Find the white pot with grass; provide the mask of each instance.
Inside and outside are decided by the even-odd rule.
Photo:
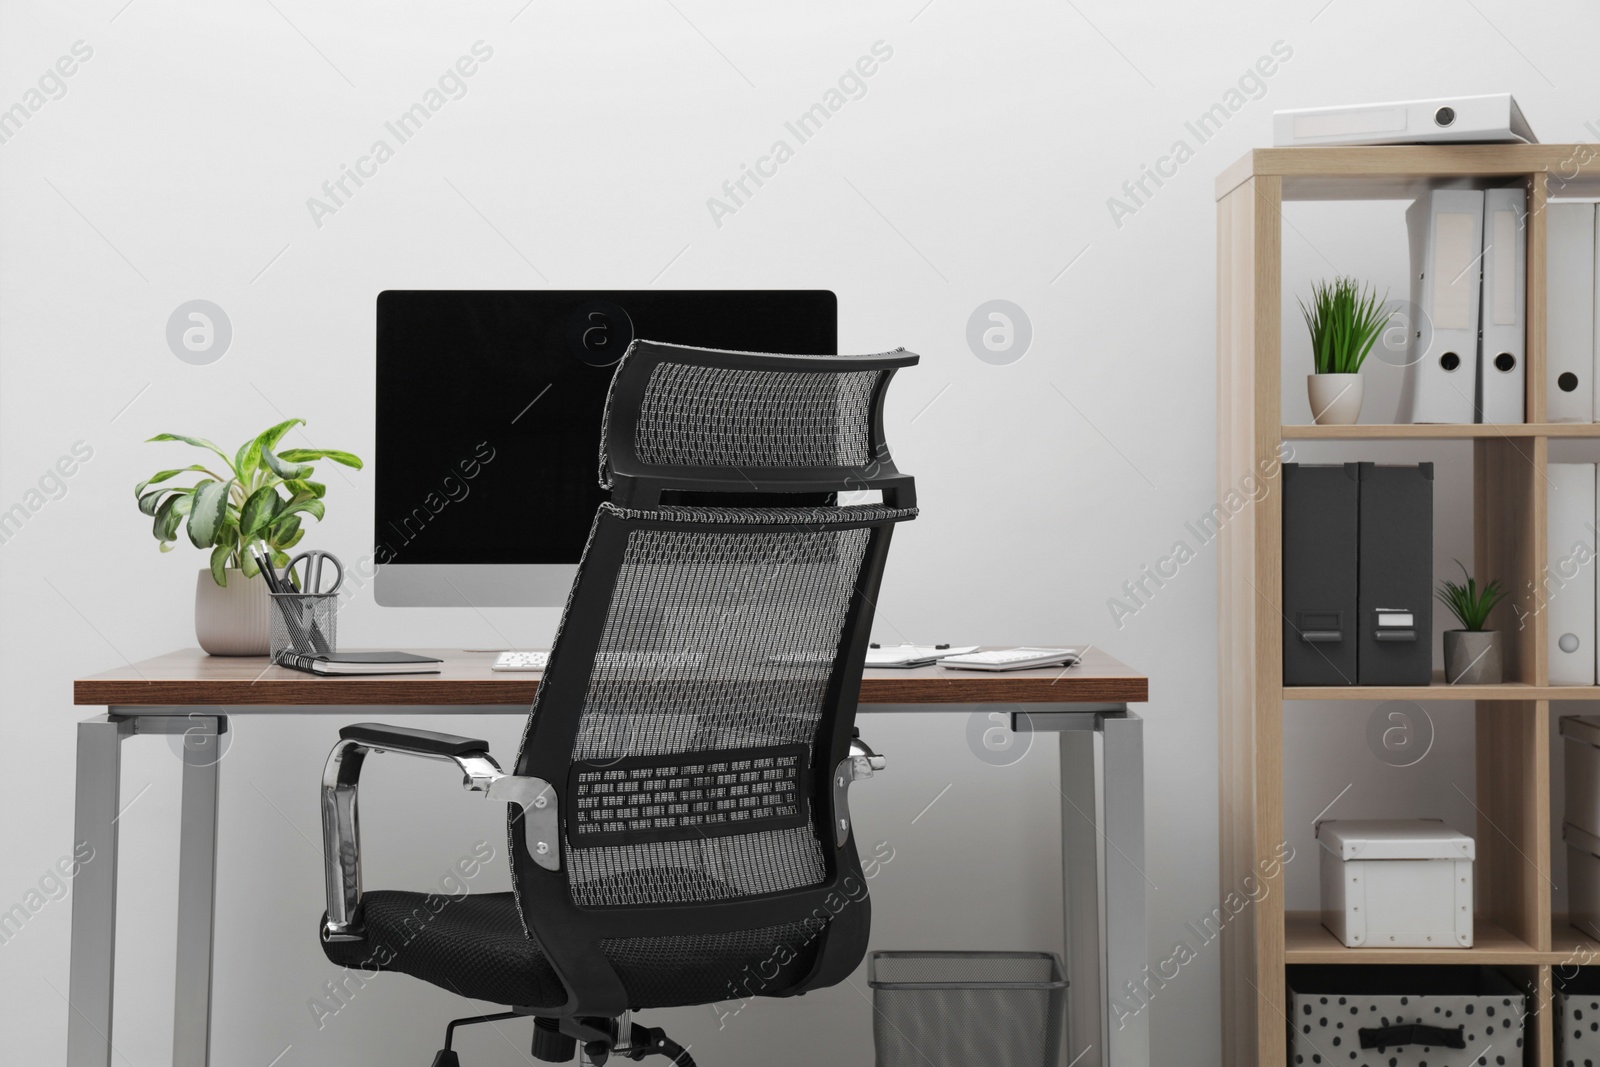
[[[1444,635],[1445,675],[1448,684],[1475,685],[1500,684],[1503,679],[1502,657],[1499,632],[1485,629],[1490,612],[1506,596],[1497,579],[1480,588],[1458,559],[1465,579],[1465,584],[1444,580],[1436,594],[1461,623],[1462,629],[1445,631]]]
[[[1363,381],[1359,373],[1312,373],[1307,380],[1310,405],[1315,423],[1319,425],[1352,425],[1358,422],[1363,402]]]
[[[1374,291],[1365,289],[1353,279],[1342,277],[1314,285],[1312,304],[1299,303],[1311,336],[1315,372],[1308,376],[1308,398],[1315,423],[1319,425],[1354,425],[1359,419],[1363,398],[1363,383],[1358,371],[1390,317]]]

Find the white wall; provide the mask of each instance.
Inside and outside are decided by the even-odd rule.
[[[235,442],[288,414],[310,420],[294,440],[373,453],[373,297],[384,288],[827,287],[839,293],[842,345],[857,352],[903,343],[925,359],[896,384],[889,435],[902,466],[918,475],[925,515],[897,539],[876,632],[885,639],[1094,642],[1148,672],[1150,948],[1157,959],[1216,906],[1215,550],[1207,545],[1140,611],[1115,623],[1107,602],[1214,504],[1214,176],[1249,148],[1268,144],[1273,108],[1512,89],[1545,141],[1595,140],[1600,94],[1592,54],[1600,13],[1576,2],[1123,4],[945,0],[774,6],[689,1],[312,4],[104,0],[0,7],[0,107],[12,105],[78,40],[94,52],[0,151],[0,511],[19,501],[80,440],[94,453],[0,550],[0,910],[24,900],[72,844],[73,677],[188,645],[197,551],[158,555],[129,489],[183,450],[139,442],[164,429]],[[404,976],[374,980],[320,1030],[306,1004],[331,974],[314,940],[320,897],[315,781],[338,719],[238,717],[224,770],[215,1011],[219,1064],[427,1063],[444,1019],[471,1009]],[[1001,769],[969,752],[965,719],[925,715],[867,724],[894,770],[861,792],[861,825],[896,851],[874,888],[876,946],[1053,947],[1059,943],[1056,769],[1048,745]],[[168,1056],[179,761],[160,738],[126,746],[116,1063],[146,1067]],[[1429,761],[1403,773],[1376,762],[1363,741],[1369,706],[1295,707],[1287,727],[1290,841],[1309,858],[1309,821],[1349,783],[1337,814],[1414,810],[1471,823],[1471,719],[1441,705]],[[369,885],[425,886],[478,839],[500,842],[497,818],[431,769],[378,763],[368,778]],[[710,1011],[665,1013],[704,1063],[871,1062],[864,975],[801,1001],[755,1003],[720,1029]],[[64,1054],[69,903],[49,902],[0,948],[0,1062],[56,1064]],[[1397,205],[1290,215],[1285,300],[1337,268],[1403,289]],[[384,610],[362,599],[340,624],[347,643],[379,646],[548,641],[554,611]],[[337,212],[314,221],[306,203],[479,40],[493,58]],[[854,98],[735,213],[715,221],[706,203],[880,40],[894,52]],[[1151,1004],[1154,1063],[1218,1064],[1215,945]],[[1469,451],[1433,445],[1359,454],[1439,461],[1439,558],[1470,557]],[[199,297],[223,307],[235,331],[230,351],[210,367],[180,363],[163,336],[172,309]],[[1020,363],[991,367],[967,349],[967,316],[995,297],[1025,308],[1035,339]],[[330,475],[330,514],[314,541],[352,559],[370,547],[371,473]],[[1278,42],[1293,53],[1206,144],[1185,129]],[[1131,214],[1115,219],[1107,201],[1184,139],[1194,155]],[[1286,306],[1286,412],[1303,419],[1306,356],[1292,304]],[[525,1026],[465,1036],[474,1064],[522,1062]],[[448,723],[511,752],[519,723],[476,718]],[[1311,866],[1290,865],[1290,905],[1312,902]],[[1356,456],[1304,448],[1301,459]]]

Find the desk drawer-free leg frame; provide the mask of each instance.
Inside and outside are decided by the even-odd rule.
[[[1148,1013],[1137,994],[1146,980],[1146,937],[1142,720],[1123,704],[1008,706],[1014,731],[1060,734],[1064,900],[1068,978],[1068,1067],[1149,1067]],[[117,856],[122,741],[136,734],[178,734],[184,736],[173,1051],[173,1067],[205,1067],[209,1063],[220,737],[228,725],[222,709],[156,708],[119,709],[78,723],[74,847],[93,850],[76,875],[73,894],[67,1067],[111,1067],[115,969]],[[462,711],[526,714],[525,706],[448,709],[426,706],[295,708],[299,713],[323,711],[391,716]],[[929,705],[861,705],[861,713],[934,710]],[[958,710],[1002,710],[996,705],[976,705]]]
[[[1013,730],[1059,733],[1063,886],[1068,980],[1067,1067],[1149,1067],[1149,980],[1147,954],[1144,796],[1142,719],[1119,703],[1089,707],[1069,706],[1014,713]]]
[[[224,716],[177,712],[131,717],[103,715],[78,723],[75,798],[75,849],[92,850],[75,877],[72,911],[67,1062],[70,1067],[109,1067],[113,1053],[112,1032],[116,931],[117,848],[122,741],[136,733],[181,734],[183,755],[173,1047],[174,1067],[206,1064],[209,1056],[214,911],[219,735],[227,726]]]

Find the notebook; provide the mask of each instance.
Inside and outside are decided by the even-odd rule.
[[[963,646],[959,647],[899,645],[895,646],[869,648],[863,666],[870,668],[911,668],[929,665],[947,656],[973,652],[979,646]]]
[[[438,673],[439,659],[405,652],[387,651],[321,653],[301,653],[286,651],[279,657],[279,663],[283,666],[309,673],[326,676],[415,674]]]

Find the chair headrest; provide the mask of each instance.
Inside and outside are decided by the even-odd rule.
[[[888,384],[897,369],[918,364],[920,356],[901,349],[881,354],[832,356],[769,354],[716,350],[637,340],[630,345],[612,378],[602,430],[600,480],[621,507],[654,507],[665,490],[742,493],[802,493],[881,490],[888,506],[915,507],[914,480],[896,469],[883,434],[883,406]]]

